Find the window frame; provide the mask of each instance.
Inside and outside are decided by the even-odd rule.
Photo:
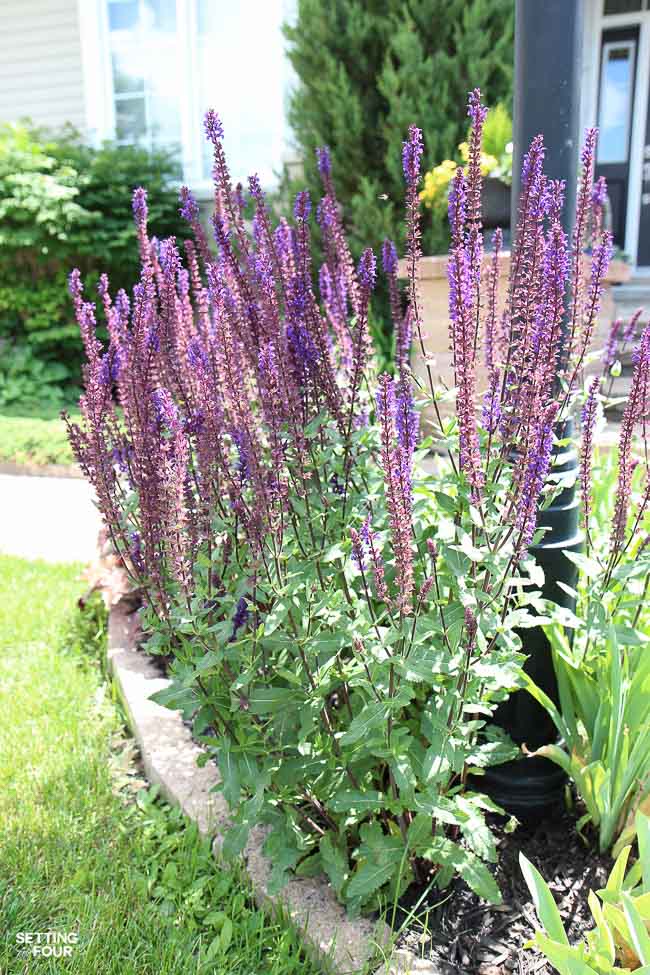
[[[176,28],[179,59],[179,72],[180,158],[184,181],[199,199],[206,200],[212,196],[213,190],[212,180],[204,175],[202,151],[204,139],[198,73],[198,13],[196,0],[176,0]],[[86,131],[91,144],[98,145],[106,139],[116,140],[115,102],[116,96],[111,58],[110,32],[108,18],[108,0],[77,0],[83,66]],[[285,132],[283,164],[289,156],[290,142]],[[245,178],[248,174],[233,174],[234,179]]]

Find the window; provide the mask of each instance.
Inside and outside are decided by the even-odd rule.
[[[636,45],[633,40],[617,42],[608,42],[603,45],[602,54],[598,126],[600,130],[598,148],[598,164],[624,163],[628,160],[630,128],[633,99],[634,76]]]
[[[604,15],[622,14],[641,11],[644,6],[644,0],[604,0]]]
[[[181,158],[185,180],[195,188],[208,187],[212,157],[203,135],[202,118],[207,108],[214,107],[224,122],[226,148],[234,181],[241,180],[256,171],[265,185],[272,183],[286,156],[288,140],[285,106],[290,70],[285,54],[281,25],[291,14],[296,0],[162,0],[96,0],[103,5],[104,48],[108,57],[107,74],[110,133],[119,143],[177,149]]]
[[[120,143],[174,147],[180,150],[181,142],[180,106],[177,73],[171,68],[178,60],[178,36],[175,5],[175,0],[108,0],[109,43],[112,74],[115,126],[115,138]]]

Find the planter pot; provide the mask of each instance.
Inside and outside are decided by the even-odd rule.
[[[423,336],[427,360],[432,369],[434,378],[439,389],[452,388],[454,383],[449,331],[447,264],[447,254],[420,258],[419,267]],[[631,266],[620,260],[613,260],[605,280],[600,312],[594,333],[593,348],[604,346],[614,314],[614,287],[630,279]],[[504,251],[499,258],[500,269],[499,304],[502,308],[507,296],[510,263],[510,252]],[[428,388],[426,368],[416,340],[413,344],[413,370],[424,389]],[[421,414],[426,433],[435,433],[438,428],[434,410],[429,407]],[[480,364],[477,369],[477,394],[483,393],[487,386],[488,370]],[[442,416],[447,418],[455,411],[454,402],[443,402],[438,405]],[[407,264],[403,259],[399,264],[398,273],[401,278],[407,277]],[[587,367],[586,373],[599,372],[599,363]],[[590,258],[585,255],[586,268],[590,266]]]
[[[492,229],[499,227],[506,229],[510,227],[511,202],[511,187],[495,177],[488,177],[483,180],[482,206],[483,216],[483,225],[485,229]]]

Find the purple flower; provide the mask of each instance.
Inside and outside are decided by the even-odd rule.
[[[406,383],[399,383],[395,404],[395,417],[398,442],[400,447],[409,458],[413,453],[417,443],[419,428],[419,415],[415,408],[411,387]]]
[[[331,175],[331,160],[330,151],[328,146],[323,146],[316,149],[317,166],[320,174],[323,179],[328,179]]]
[[[467,214],[467,189],[465,176],[463,171],[459,166],[451,183],[448,199],[448,216],[452,237],[455,243],[460,243],[465,226]]]
[[[156,422],[159,428],[166,428],[171,431],[175,432],[181,429],[182,425],[179,412],[170,392],[164,388],[159,388],[154,390],[151,396]]]
[[[129,536],[130,545],[129,546],[129,557],[132,564],[137,573],[142,576],[145,574],[145,569],[144,560],[142,556],[142,544],[140,535],[137,531],[132,531]]]
[[[204,128],[207,139],[214,145],[221,141],[224,136],[223,126],[219,117],[215,111],[211,109],[206,112],[204,119]]]
[[[102,357],[100,365],[99,380],[103,386],[108,387],[119,379],[121,364],[121,355],[119,349],[114,348],[105,353]]]
[[[306,222],[311,214],[311,202],[310,195],[308,190],[303,190],[297,193],[294,205],[294,218],[298,221]]]
[[[361,571],[365,570],[365,558],[364,545],[360,535],[355,528],[350,528],[350,536],[352,543],[352,556],[353,560],[359,569]]]
[[[536,527],[538,502],[549,471],[552,457],[553,435],[553,427],[559,405],[554,402],[547,406],[537,423],[532,445],[524,470],[521,493],[518,500],[516,518],[516,525],[521,534],[517,548],[517,555],[522,556],[532,540]]]
[[[485,121],[487,114],[487,109],[481,103],[481,93],[479,88],[475,88],[472,92],[469,93],[467,115],[471,118],[473,127],[478,128],[482,127]]]
[[[490,434],[494,434],[499,427],[502,415],[500,399],[501,380],[498,370],[493,370],[490,375],[488,388],[483,398],[482,417],[482,423],[485,430]]]
[[[140,228],[146,224],[148,216],[147,195],[146,189],[139,187],[133,191],[132,208],[136,223]]]
[[[238,455],[238,460],[237,467],[242,483],[250,481],[251,467],[251,461],[249,449],[249,438],[241,431],[236,430],[231,433],[231,437],[236,447]]]
[[[396,407],[395,384],[389,376],[385,374],[380,377],[377,398],[377,412],[381,430],[381,460],[384,477],[384,485],[396,567],[396,580],[399,591],[398,604],[401,614],[408,615],[411,610],[411,600],[414,582],[413,577],[412,528],[409,467],[410,459],[406,451],[396,444]]]
[[[363,251],[359,260],[358,267],[358,273],[360,284],[365,291],[369,292],[373,290],[376,282],[376,259],[372,249],[368,248]]]
[[[179,194],[181,205],[179,212],[183,219],[191,223],[198,219],[199,215],[199,206],[190,190],[186,186],[182,186]]]
[[[633,341],[636,336],[637,325],[640,317],[643,312],[643,308],[639,307],[630,318],[625,328],[623,335],[623,339],[625,343]]]
[[[145,335],[145,344],[148,350],[155,354],[159,352],[160,344],[159,337],[157,328],[155,323],[147,328]]]
[[[396,247],[393,241],[389,239],[385,239],[382,246],[382,265],[385,274],[392,275],[396,273],[398,262],[398,257]]]
[[[403,142],[402,157],[403,170],[405,179],[408,185],[416,186],[420,177],[420,162],[423,151],[422,131],[416,125],[410,125],[408,139]]]
[[[249,616],[249,612],[246,598],[242,596],[238,601],[232,619],[232,623],[233,627],[231,636],[229,642],[234,642],[237,636],[238,631],[246,624]]]
[[[605,177],[601,176],[594,184],[592,192],[592,202],[595,207],[601,208],[605,205],[607,198],[607,185]]]
[[[593,436],[598,410],[598,394],[600,389],[601,377],[595,377],[590,384],[587,397],[584,404],[581,415],[582,427],[582,441],[580,455],[580,486],[583,505],[583,514],[588,547],[590,542],[589,521],[592,508],[591,483],[593,450]]]
[[[603,358],[603,371],[606,375],[613,366],[617,356],[620,330],[622,326],[622,319],[619,318],[614,321],[611,326],[605,346]]]
[[[208,365],[208,358],[202,343],[200,339],[195,336],[190,341],[187,351],[187,359],[190,366],[193,370],[203,369],[207,369]]]

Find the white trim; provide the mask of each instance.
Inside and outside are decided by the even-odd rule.
[[[635,267],[639,236],[641,193],[641,169],[650,87],[650,9],[623,14],[603,15],[604,0],[590,0],[585,20],[583,77],[585,86],[581,107],[582,129],[596,124],[600,75],[602,32],[608,30],[639,27],[639,39],[637,53],[633,118],[630,145],[628,191],[624,249],[630,256],[634,268],[642,273],[647,269]]]
[[[630,149],[630,160],[626,222],[626,251],[633,255],[635,265],[638,248],[641,212],[642,168],[643,164],[643,149],[645,142],[646,121],[650,88],[650,13],[646,13],[640,25],[634,112]]]
[[[633,91],[628,94],[627,115],[625,133],[625,157],[621,159],[604,159],[598,158],[599,163],[630,163],[631,133],[635,110],[635,100],[637,73],[637,49],[639,45],[636,39],[621,41],[608,41],[601,45],[600,72],[600,85],[598,95],[598,103],[599,115],[603,105],[606,81],[604,68],[608,61],[609,51],[614,50],[626,50],[630,56],[630,70],[629,81]],[[597,122],[600,126],[600,117]]]
[[[114,113],[107,94],[109,90],[106,83],[107,74],[110,70],[107,55],[107,47],[103,40],[105,36],[102,12],[106,5],[100,0],[78,0],[78,18],[81,49],[86,136],[90,144],[97,146],[105,139],[111,138],[114,132]]]

